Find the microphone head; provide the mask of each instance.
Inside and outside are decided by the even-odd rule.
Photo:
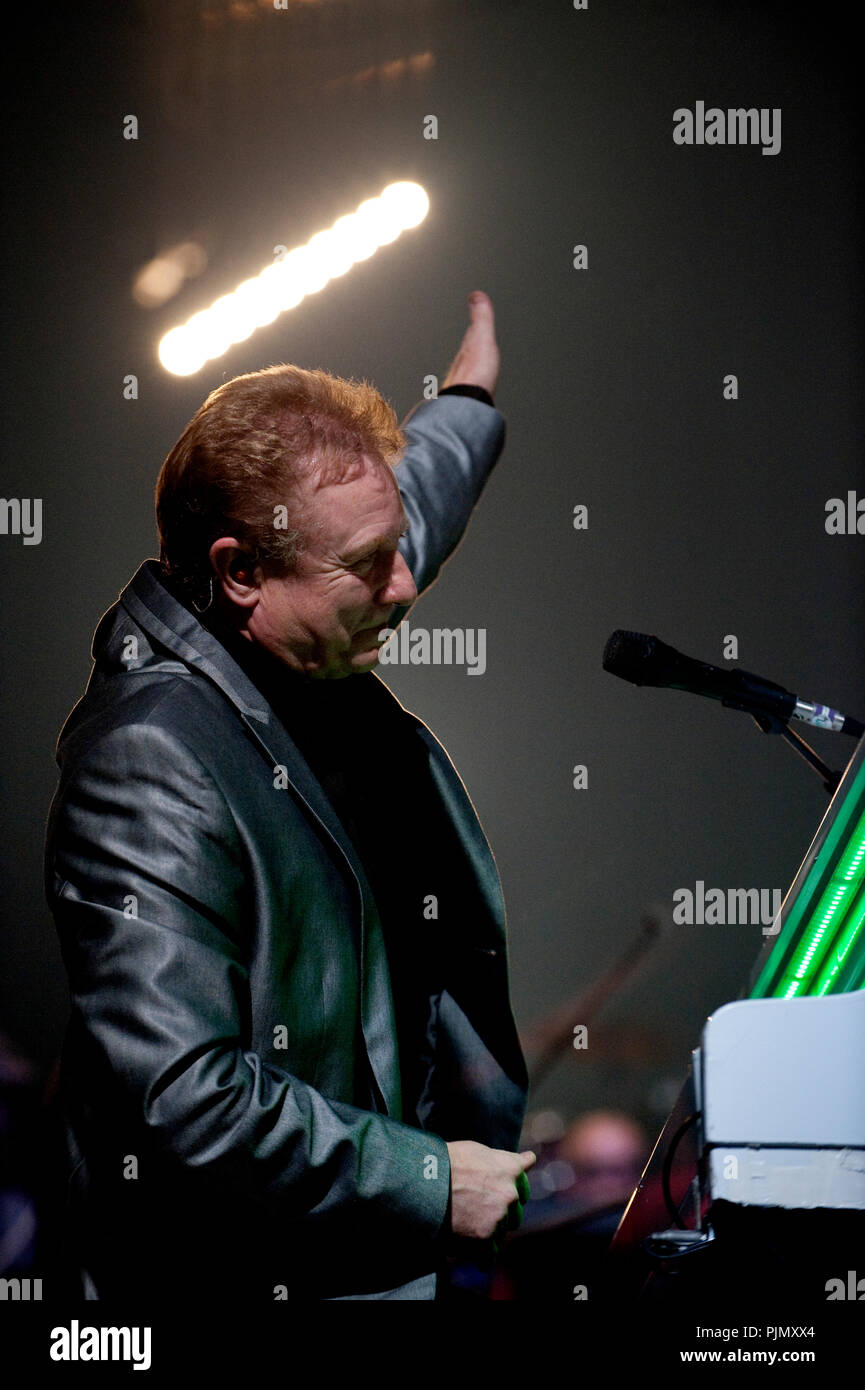
[[[637,685],[653,684],[661,673],[658,648],[665,646],[653,635],[619,629],[613,632],[606,643],[602,662],[604,670]]]

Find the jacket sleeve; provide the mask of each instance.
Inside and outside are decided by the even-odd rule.
[[[226,1194],[265,1220],[298,1221],[317,1239],[355,1242],[393,1254],[398,1284],[401,1266],[426,1258],[447,1217],[450,1166],[445,1141],[388,1117],[329,1100],[287,1071],[265,1062],[250,1044],[251,999],[247,936],[252,908],[240,837],[215,778],[178,736],[153,723],[122,726],[99,738],[62,778],[48,824],[47,890],[68,971],[76,1026],[86,1032],[94,1075],[109,1076],[109,1091],[185,1183]]]
[[[409,534],[400,545],[420,594],[434,582],[442,567],[462,537],[485,484],[504,446],[505,421],[498,409],[467,396],[450,395],[417,404],[401,424],[408,442],[395,474],[411,526]],[[390,625],[395,626],[408,609],[395,609]]]

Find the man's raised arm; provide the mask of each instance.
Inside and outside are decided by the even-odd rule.
[[[411,528],[400,546],[420,594],[432,584],[462,536],[486,482],[504,446],[505,420],[492,403],[498,381],[500,356],[496,340],[493,307],[488,295],[476,290],[469,298],[471,321],[437,398],[417,404],[401,424],[409,442],[395,473]],[[389,621],[395,627],[408,610],[398,607]]]

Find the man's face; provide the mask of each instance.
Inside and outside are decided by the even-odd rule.
[[[315,476],[301,482],[301,513],[307,541],[295,574],[261,578],[258,600],[247,625],[248,636],[294,669],[315,677],[336,678],[372,669],[377,663],[380,646],[378,636],[394,606],[411,604],[418,591],[397,545],[408,524],[392,469],[380,459],[366,458],[363,472],[349,481],[317,487]]]

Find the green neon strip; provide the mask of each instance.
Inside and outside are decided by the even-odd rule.
[[[848,915],[848,924],[836,949],[832,954],[832,958],[826,963],[816,985],[814,993],[821,996],[832,992],[832,984],[842,968],[852,945],[860,938],[865,922],[865,893],[860,889],[856,902]]]
[[[865,927],[860,910],[865,876],[865,743],[857,756],[857,766],[841,792],[842,804],[829,807],[825,832],[821,825],[822,842],[804,879],[802,870],[781,911],[780,931],[764,954],[758,974],[750,989],[748,998],[791,997],[865,989]]]
[[[771,993],[788,998],[803,994],[826,993],[820,987],[837,969],[838,964],[859,934],[862,924],[861,915],[851,912],[865,876],[865,812],[859,819],[836,868],[805,928],[808,934],[800,943],[778,987]],[[827,963],[817,979],[823,961]],[[837,949],[833,953],[830,948],[837,943]]]

